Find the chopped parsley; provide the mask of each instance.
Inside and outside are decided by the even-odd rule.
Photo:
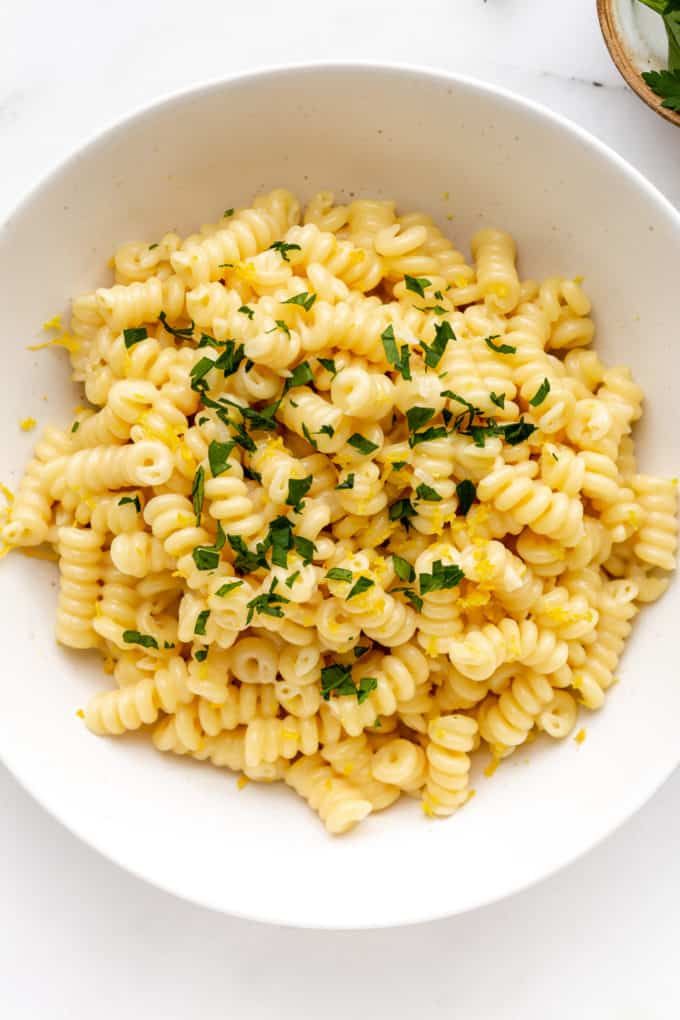
[[[291,589],[301,574],[299,570],[293,573],[286,578],[285,583],[286,587]]]
[[[294,538],[294,545],[296,550],[303,560],[303,565],[307,565],[312,562],[314,552],[316,551],[316,545],[310,539],[297,535]]]
[[[457,339],[453,330],[449,322],[445,321],[435,325],[435,339],[431,345],[420,343],[425,353],[424,359],[427,366],[433,369],[437,367],[445,351],[449,341]]]
[[[426,278],[421,278],[415,277],[405,274],[404,279],[406,289],[415,293],[424,298],[425,296],[425,289],[431,285],[431,281]]]
[[[71,433],[73,433],[77,432],[81,424],[79,420],[75,420],[71,428]]]
[[[123,329],[124,343],[127,350],[148,337],[148,333],[146,327],[140,327]]]
[[[429,592],[454,588],[464,579],[465,575],[459,566],[455,564],[444,566],[440,560],[436,560],[433,564],[432,574],[428,574],[420,573],[419,578],[420,591],[423,596]]]
[[[364,576],[360,576],[355,583],[349,592],[346,597],[346,602],[362,594],[374,586],[375,582],[371,579]]]
[[[229,208],[225,210],[223,214],[223,218],[228,218],[234,215],[234,208]]]
[[[395,572],[398,578],[405,581],[410,582],[415,579],[415,571],[409,562],[395,554],[392,554],[392,559]]]
[[[302,501],[305,495],[307,494],[313,483],[313,476],[310,475],[302,479],[289,479],[288,486],[288,492],[286,498],[286,503],[292,506],[297,513],[302,509]]]
[[[438,426],[428,428],[422,432],[412,433],[409,437],[409,446],[414,447],[424,442],[428,442],[443,438],[448,435],[446,427],[442,426]]]
[[[235,445],[235,441],[221,442],[214,440],[210,442],[208,449],[208,458],[210,467],[213,477],[217,477],[232,467],[228,461]]]
[[[395,338],[393,326],[389,324],[381,335],[381,338],[387,361],[391,365],[400,373],[405,380],[411,380],[410,361],[410,352],[408,345],[404,344],[399,351]]]
[[[314,304],[317,298],[317,293],[301,292],[282,302],[284,304],[289,304],[298,305],[304,308],[305,311],[309,311]]]
[[[337,374],[336,364],[334,359],[317,357],[317,359],[324,369],[325,369],[333,375]]]
[[[435,414],[435,410],[430,407],[415,406],[408,409],[406,414],[409,430],[410,432],[414,432],[432,419]]]
[[[284,392],[294,387],[301,386],[313,381],[313,374],[309,362],[304,361],[294,368],[290,376],[286,379],[284,387]]]
[[[180,328],[172,327],[168,324],[166,314],[164,311],[160,311],[159,318],[167,332],[176,337],[182,339],[192,338],[195,326],[193,319],[190,326]]]
[[[138,495],[133,496],[135,497],[125,496],[118,500],[118,505],[121,506],[129,504],[134,505],[138,513],[141,512],[141,505],[140,500]]]
[[[343,481],[336,486],[336,490],[350,490],[354,488],[355,474],[350,472]]]
[[[419,613],[422,609],[423,605],[423,600],[413,589],[405,587],[393,588],[391,593],[402,593]]]
[[[353,575],[351,570],[335,567],[329,570],[325,576],[325,579],[341,581],[349,583],[352,581]]]
[[[269,250],[273,250],[278,251],[284,261],[289,262],[288,252],[295,250],[300,251],[301,249],[300,245],[296,244],[289,244],[282,241],[278,241],[271,244]]]
[[[530,405],[537,407],[545,400],[551,389],[550,382],[546,376],[534,395],[529,401]]]
[[[279,607],[283,604],[289,604],[290,600],[281,595],[276,593],[273,589],[274,582],[272,582],[272,587],[269,592],[263,593],[257,596],[247,603],[248,613],[246,622],[248,626],[256,613],[276,617],[283,617],[283,610]]]
[[[194,512],[196,516],[196,525],[200,526],[202,512],[204,501],[204,484],[205,472],[203,467],[199,465],[194,477],[191,491],[191,495]]]
[[[525,440],[536,431],[536,426],[525,421],[521,416],[519,422],[512,423],[498,427],[505,441],[510,445],[517,445]]]
[[[240,313],[246,315],[251,321],[254,317],[254,310],[247,305],[241,305],[238,310]]]
[[[424,483],[418,485],[416,492],[416,496],[421,500],[433,502],[441,501],[442,496],[433,488]]]
[[[392,521],[399,521],[407,530],[410,526],[410,519],[418,515],[417,513],[409,500],[404,497],[389,506],[389,519]]]
[[[218,522],[216,538],[213,546],[198,546],[193,549],[192,553],[192,557],[198,569],[204,571],[214,570],[218,567],[220,560],[220,552],[224,546],[226,537],[224,531],[220,522]]]
[[[364,677],[360,679],[358,687],[354,682],[351,673],[351,667],[336,663],[321,669],[321,690],[322,696],[327,702],[332,694],[339,696],[356,696],[360,705],[366,700],[371,692],[377,688],[377,679],[372,677]]]
[[[220,586],[214,594],[218,597],[225,597],[239,587],[243,585],[243,580],[237,580],[235,581],[226,583]]]
[[[504,409],[505,405],[505,401],[506,395],[503,393],[499,395],[492,391],[490,394],[490,398],[491,402],[501,409]]]
[[[136,630],[125,630],[122,635],[124,643],[131,644],[136,644],[146,648],[151,648],[158,649],[158,644],[156,639],[151,635],[143,634]]]
[[[484,339],[485,344],[493,351],[500,354],[505,355],[515,354],[517,349],[516,347],[502,343],[498,345],[494,343],[494,340],[498,339],[498,335],[492,335]]]
[[[206,609],[201,611],[197,616],[194,629],[194,635],[205,636],[206,632],[206,625],[210,615],[210,610]]]
[[[369,651],[370,651],[370,645],[356,645],[353,650],[355,658],[359,658]]]
[[[268,538],[271,544],[272,554],[272,564],[279,566],[284,568],[288,566],[288,553],[293,547],[293,523],[284,516],[279,516],[269,524]]]
[[[464,479],[456,485],[456,492],[459,503],[456,511],[457,515],[466,516],[476,496],[476,486],[470,479]]]
[[[349,445],[356,449],[360,453],[363,455],[367,455],[378,449],[378,445],[374,443],[358,433],[354,433],[347,441]]]
[[[201,649],[197,649],[194,654],[194,659],[199,662],[204,662],[207,658],[208,654],[208,650],[205,648]]]

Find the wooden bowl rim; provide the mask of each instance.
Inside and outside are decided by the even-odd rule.
[[[662,100],[646,84],[640,73],[635,66],[627,50],[617,27],[613,4],[615,0],[597,0],[597,9],[599,21],[604,40],[611,57],[617,68],[631,89],[652,109],[666,120],[675,125],[680,127],[680,114],[666,108],[662,106]]]

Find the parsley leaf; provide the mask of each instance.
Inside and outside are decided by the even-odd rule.
[[[387,361],[391,365],[400,373],[405,380],[411,380],[410,363],[410,351],[407,344],[402,345],[401,350],[398,349],[394,334],[393,324],[389,324],[381,335],[381,338]]]
[[[254,310],[247,305],[243,305],[239,307],[238,311],[247,316],[251,321],[254,317]]]
[[[417,513],[409,500],[405,498],[397,501],[389,507],[389,519],[392,521],[399,521],[407,530],[410,526],[410,518],[417,516]]]
[[[551,389],[550,382],[546,376],[534,395],[529,401],[530,405],[537,407],[545,400]]]
[[[180,339],[192,338],[195,326],[193,319],[189,327],[176,328],[169,325],[167,321],[166,313],[162,310],[159,315],[159,318],[167,332]]]
[[[303,361],[292,370],[291,376],[286,379],[284,387],[284,393],[293,387],[302,386],[313,381],[313,375],[311,367],[307,361]]]
[[[325,369],[333,375],[337,374],[336,364],[334,359],[324,358],[318,357],[317,359],[324,369]]]
[[[287,567],[288,563],[287,559],[288,553],[293,547],[293,527],[292,522],[283,516],[279,516],[272,521],[269,526],[268,537],[271,543],[272,553],[272,564],[283,567]]]
[[[415,431],[424,425],[434,417],[435,412],[434,408],[415,406],[408,409],[406,415],[410,433]]]
[[[291,589],[300,575],[300,571],[298,570],[293,573],[286,578],[285,583],[287,588]]]
[[[423,599],[412,589],[404,587],[391,589],[391,593],[403,593],[408,600],[418,612],[422,611],[423,603]]]
[[[413,277],[405,273],[404,278],[405,285],[407,290],[414,292],[421,297],[425,298],[425,289],[431,285],[430,279]]]
[[[506,442],[510,445],[517,445],[525,440],[536,431],[536,426],[532,424],[525,422],[521,416],[519,422],[511,423],[507,425],[500,427]]]
[[[142,327],[124,329],[123,332],[124,342],[126,349],[130,348],[148,337],[148,333],[146,327],[142,326]]]
[[[355,583],[347,595],[345,600],[347,601],[362,594],[374,586],[375,582],[371,579],[364,576],[360,576]]]
[[[436,502],[441,501],[442,496],[433,488],[424,483],[418,485],[416,492],[416,496],[425,501]]]
[[[661,106],[672,111],[680,113],[680,67],[673,70],[651,71],[642,73],[642,77],[646,83],[656,95],[663,99]]]
[[[349,472],[345,479],[334,488],[337,490],[349,490],[353,489],[355,477],[354,473]]]
[[[277,241],[270,245],[269,250],[274,250],[278,251],[284,261],[289,262],[288,252],[295,250],[300,251],[301,249],[300,245],[296,244],[289,244],[282,241]]]
[[[206,625],[210,615],[210,610],[206,609],[201,611],[197,616],[194,629],[194,635],[205,636],[206,632]]]
[[[490,399],[498,408],[504,409],[506,396],[505,393],[499,395],[492,391],[490,394]]]
[[[301,557],[305,566],[311,563],[313,558],[313,555],[317,548],[315,544],[310,539],[297,535],[294,538],[294,545],[296,550]]]
[[[265,555],[265,550],[262,543],[258,543],[255,553],[249,550],[245,542],[241,536],[235,535],[227,535],[226,538],[232,550],[237,554],[234,564],[234,568],[240,573],[250,573],[260,568],[268,569],[268,564]]]
[[[256,613],[267,615],[274,617],[283,617],[283,612],[280,607],[281,604],[289,604],[290,600],[272,590],[257,596],[247,603],[248,613],[246,622],[248,626]]]
[[[409,446],[412,448],[422,443],[436,440],[447,436],[447,429],[443,426],[431,427],[422,432],[412,433],[409,437]]]
[[[359,704],[362,704],[373,690],[377,689],[378,683],[377,679],[373,677],[364,677],[360,679],[357,691],[357,700]]]
[[[223,218],[228,218],[234,215],[234,208],[229,208],[225,210],[223,214]]]
[[[243,580],[237,580],[237,581],[226,583],[220,586],[214,594],[218,597],[224,597],[231,593],[234,590],[243,585]]]
[[[156,639],[151,635],[141,633],[135,630],[124,630],[122,636],[124,642],[130,644],[137,644],[143,647],[158,649],[158,644]]]
[[[208,655],[208,650],[205,648],[199,649],[194,653],[194,659],[199,662],[202,662],[206,660]]]
[[[303,437],[307,440],[314,449],[318,449],[318,444],[309,431],[307,425],[303,421],[302,426]]]
[[[392,560],[396,575],[402,580],[409,582],[415,580],[415,571],[408,561],[392,553]]]
[[[432,574],[420,574],[419,579],[420,591],[423,595],[429,592],[448,589],[458,586],[465,576],[464,573],[459,566],[455,564],[444,566],[440,560],[436,560],[433,564]]]
[[[223,443],[215,440],[210,442],[208,449],[208,458],[210,467],[213,477],[217,477],[231,468],[228,459],[232,452],[235,445],[235,441],[231,441]]]
[[[121,506],[128,504],[134,505],[138,513],[141,512],[141,506],[139,496],[135,495],[134,497],[124,496],[118,501],[118,505]]]
[[[205,472],[203,467],[199,465],[194,477],[191,492],[192,501],[194,512],[196,516],[196,525],[200,526],[202,512],[204,501],[204,482]]]
[[[289,479],[288,484],[288,492],[286,498],[286,503],[292,506],[297,513],[302,507],[302,500],[313,484],[313,476],[310,475],[302,479]]]
[[[353,576],[351,570],[335,567],[329,570],[325,576],[325,579],[347,582],[351,582]]]
[[[500,345],[496,345],[493,340],[498,339],[498,334],[484,338],[484,342],[490,349],[499,354],[508,355],[516,353],[517,347],[501,343]]]
[[[301,292],[282,302],[284,304],[288,304],[301,305],[307,312],[311,309],[317,298],[316,293]]]
[[[432,344],[428,345],[421,342],[421,346],[425,353],[424,361],[427,367],[436,368],[444,353],[449,342],[457,339],[453,330],[449,322],[445,321],[435,325],[435,338]]]
[[[378,445],[369,440],[358,433],[354,433],[347,441],[349,445],[350,445],[363,455],[367,455],[378,449]]]
[[[357,690],[351,677],[351,667],[336,663],[321,669],[321,691],[323,699],[328,701],[332,692],[338,695],[349,695],[356,694]]]
[[[470,479],[464,479],[456,485],[456,493],[459,501],[456,513],[460,516],[466,516],[476,496],[476,486]]]

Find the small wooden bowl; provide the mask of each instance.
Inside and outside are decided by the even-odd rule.
[[[636,60],[622,27],[617,12],[622,0],[597,0],[597,8],[600,25],[605,42],[611,56],[620,73],[633,91],[651,108],[665,119],[676,126],[680,126],[680,114],[662,106],[662,99],[652,91],[641,76],[641,71],[656,69],[653,63],[647,61],[641,68]]]

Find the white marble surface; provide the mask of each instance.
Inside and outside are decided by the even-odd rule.
[[[321,1016],[334,1020],[355,1007],[373,1018],[458,1017],[468,1020],[674,1020],[680,1015],[680,774],[676,774],[644,810],[604,844],[559,875],[526,893],[467,916],[400,931],[337,934],[282,930],[235,920],[182,903],[128,876],[85,847],[48,816],[0,769],[2,867],[0,871],[0,1015],[3,1020],[136,1017],[153,1020]],[[81,0],[3,0],[0,12],[0,221],[24,192],[74,147],[126,112],[176,88],[255,66],[315,59],[378,59],[431,65],[477,75],[539,101],[577,121],[617,149],[680,206],[680,131],[652,114],[624,87],[601,42],[593,0],[419,0],[321,0],[236,4],[231,0],[119,0],[114,4]],[[442,881],[465,881],[454,873]],[[225,867],[239,869],[225,854]]]

